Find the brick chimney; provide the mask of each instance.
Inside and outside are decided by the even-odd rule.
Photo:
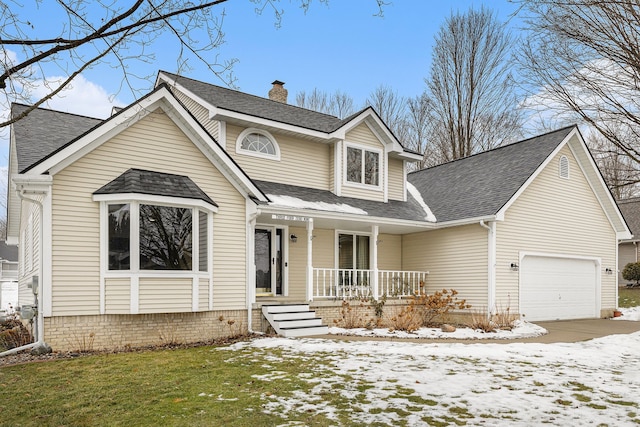
[[[273,85],[272,89],[268,93],[269,99],[286,104],[287,102],[288,91],[282,86],[286,83],[276,80],[271,84]]]

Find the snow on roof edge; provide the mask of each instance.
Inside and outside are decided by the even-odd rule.
[[[324,202],[316,202],[306,201],[295,197],[289,196],[268,194],[267,196],[271,201],[270,206],[305,209],[312,209],[324,211],[345,213],[363,215],[368,215],[368,212],[358,208],[345,204],[335,204]]]
[[[437,219],[423,199],[422,195],[420,193],[416,187],[411,183],[407,181],[406,184],[408,191],[411,195],[420,205],[426,213],[425,220],[431,222],[437,222]]]

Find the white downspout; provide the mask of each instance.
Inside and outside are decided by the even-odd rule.
[[[36,299],[37,314],[36,323],[36,342],[11,349],[4,352],[0,353],[0,357],[6,356],[12,354],[25,350],[38,347],[48,347],[44,341],[44,320],[43,293],[44,289],[43,276],[43,265],[44,241],[43,237],[44,229],[44,207],[42,202],[36,199],[26,197],[26,190],[22,189],[18,193],[19,198],[23,201],[27,201],[38,205],[40,211],[39,232],[39,252],[39,276],[38,291],[35,295]],[[36,193],[31,194],[46,195],[46,193]]]
[[[487,309],[488,315],[495,314],[496,308],[496,243],[495,222],[489,222],[489,226],[483,220],[480,220],[480,226],[488,230],[488,290],[487,301],[488,305]]]

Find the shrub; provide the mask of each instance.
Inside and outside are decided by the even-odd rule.
[[[334,324],[339,327],[346,328],[344,329],[360,328],[365,327],[371,324],[371,321],[366,313],[363,318],[364,302],[361,301],[359,305],[359,309],[356,307],[352,307],[348,300],[343,300],[340,312],[340,318],[334,320]]]
[[[0,351],[8,350],[25,345],[29,344],[33,342],[33,336],[20,320],[15,315],[10,317],[5,321],[0,324]]]
[[[409,301],[409,305],[403,309],[398,315],[391,319],[393,328],[409,332],[413,332],[423,326],[437,326],[447,322],[447,317],[451,310],[458,310],[467,309],[472,306],[467,304],[465,299],[459,300],[457,297],[458,292],[454,289],[438,291],[432,294],[426,294],[424,283],[420,282],[420,289]]]
[[[622,272],[622,276],[624,280],[634,281],[637,287],[640,283],[640,261],[635,263],[628,263],[624,268]]]

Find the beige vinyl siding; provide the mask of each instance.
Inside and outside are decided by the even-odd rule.
[[[131,289],[131,280],[128,278],[107,278],[105,281],[105,314],[130,314]]]
[[[306,278],[307,256],[307,232],[305,228],[301,227],[289,227],[289,233],[297,235],[298,238],[296,243],[289,241],[288,252],[288,265],[287,269],[288,275],[288,296],[294,299],[302,300],[306,300]]]
[[[172,87],[172,91],[178,100],[182,102],[195,118],[199,122],[200,122],[213,138],[219,141],[219,121],[209,119],[209,110],[181,91],[180,91]]]
[[[634,263],[638,261],[637,252],[637,243],[621,243],[618,247],[618,284],[622,286],[626,285],[629,281],[625,280],[622,276],[622,272],[625,266],[629,263]]]
[[[336,182],[335,177],[336,173],[335,154],[335,145],[331,145],[329,151],[329,169],[328,171],[329,185],[328,189],[335,194],[337,193]]]
[[[341,195],[345,197],[351,197],[377,201],[384,201],[384,174],[387,173],[386,166],[384,147],[371,131],[366,124],[360,124],[346,134],[345,139],[344,149],[342,157],[341,174],[343,178]],[[363,185],[352,184],[346,181],[346,163],[347,161],[346,148],[352,144],[365,148],[370,147],[380,152],[379,165],[380,169],[379,173],[380,187],[378,188],[373,187],[367,188]]]
[[[187,312],[192,311],[192,278],[168,278],[141,278],[139,284],[139,314],[152,313]]]
[[[388,177],[388,200],[397,200],[404,201],[404,161],[397,159],[389,158]]]
[[[32,290],[29,286],[31,285],[33,276],[38,276],[40,272],[40,209],[37,204],[25,201],[21,201],[22,208],[21,212],[20,227],[18,252],[19,256],[18,273],[18,299],[20,305],[26,304],[30,305],[35,303],[35,298]]]
[[[379,241],[377,245],[378,255],[378,270],[391,270],[395,271],[402,270],[402,235],[380,234],[379,233],[378,238]],[[371,242],[372,245],[377,243]]]
[[[329,190],[330,159],[331,145],[300,139],[296,139],[287,135],[271,132],[279,147],[280,153],[280,160],[257,157],[236,152],[236,144],[238,137],[244,128],[231,125],[227,125],[226,129],[227,141],[227,151],[242,168],[252,179],[268,181],[319,189],[324,190]]]
[[[497,223],[496,295],[498,307],[517,306],[519,297],[518,292],[519,274],[510,269],[510,263],[519,262],[519,252],[524,251],[601,258],[602,302],[602,309],[615,308],[616,275],[605,275],[605,268],[616,269],[616,234],[602,210],[590,187],[569,148],[565,146],[520,196],[506,212],[505,221]],[[568,156],[570,171],[570,179],[559,178],[559,160],[562,155]]]
[[[99,203],[92,200],[92,193],[132,167],[168,173],[187,175],[220,206],[218,213],[213,215],[213,254],[214,306],[221,309],[237,309],[245,307],[246,294],[245,290],[246,278],[245,266],[246,246],[245,199],[186,137],[165,114],[158,110],[131,126],[55,175],[53,185],[53,300],[52,309],[54,315],[99,314],[100,250],[100,226]]]
[[[198,301],[198,310],[204,311],[208,310],[209,292],[209,278],[199,278],[198,287],[199,296]]]
[[[459,297],[464,299],[475,308],[487,307],[488,293],[488,231],[477,224],[473,224],[425,232],[411,234],[403,236],[403,244],[402,253],[404,270],[430,271],[427,281],[427,288],[429,292],[445,288],[459,291]]]

